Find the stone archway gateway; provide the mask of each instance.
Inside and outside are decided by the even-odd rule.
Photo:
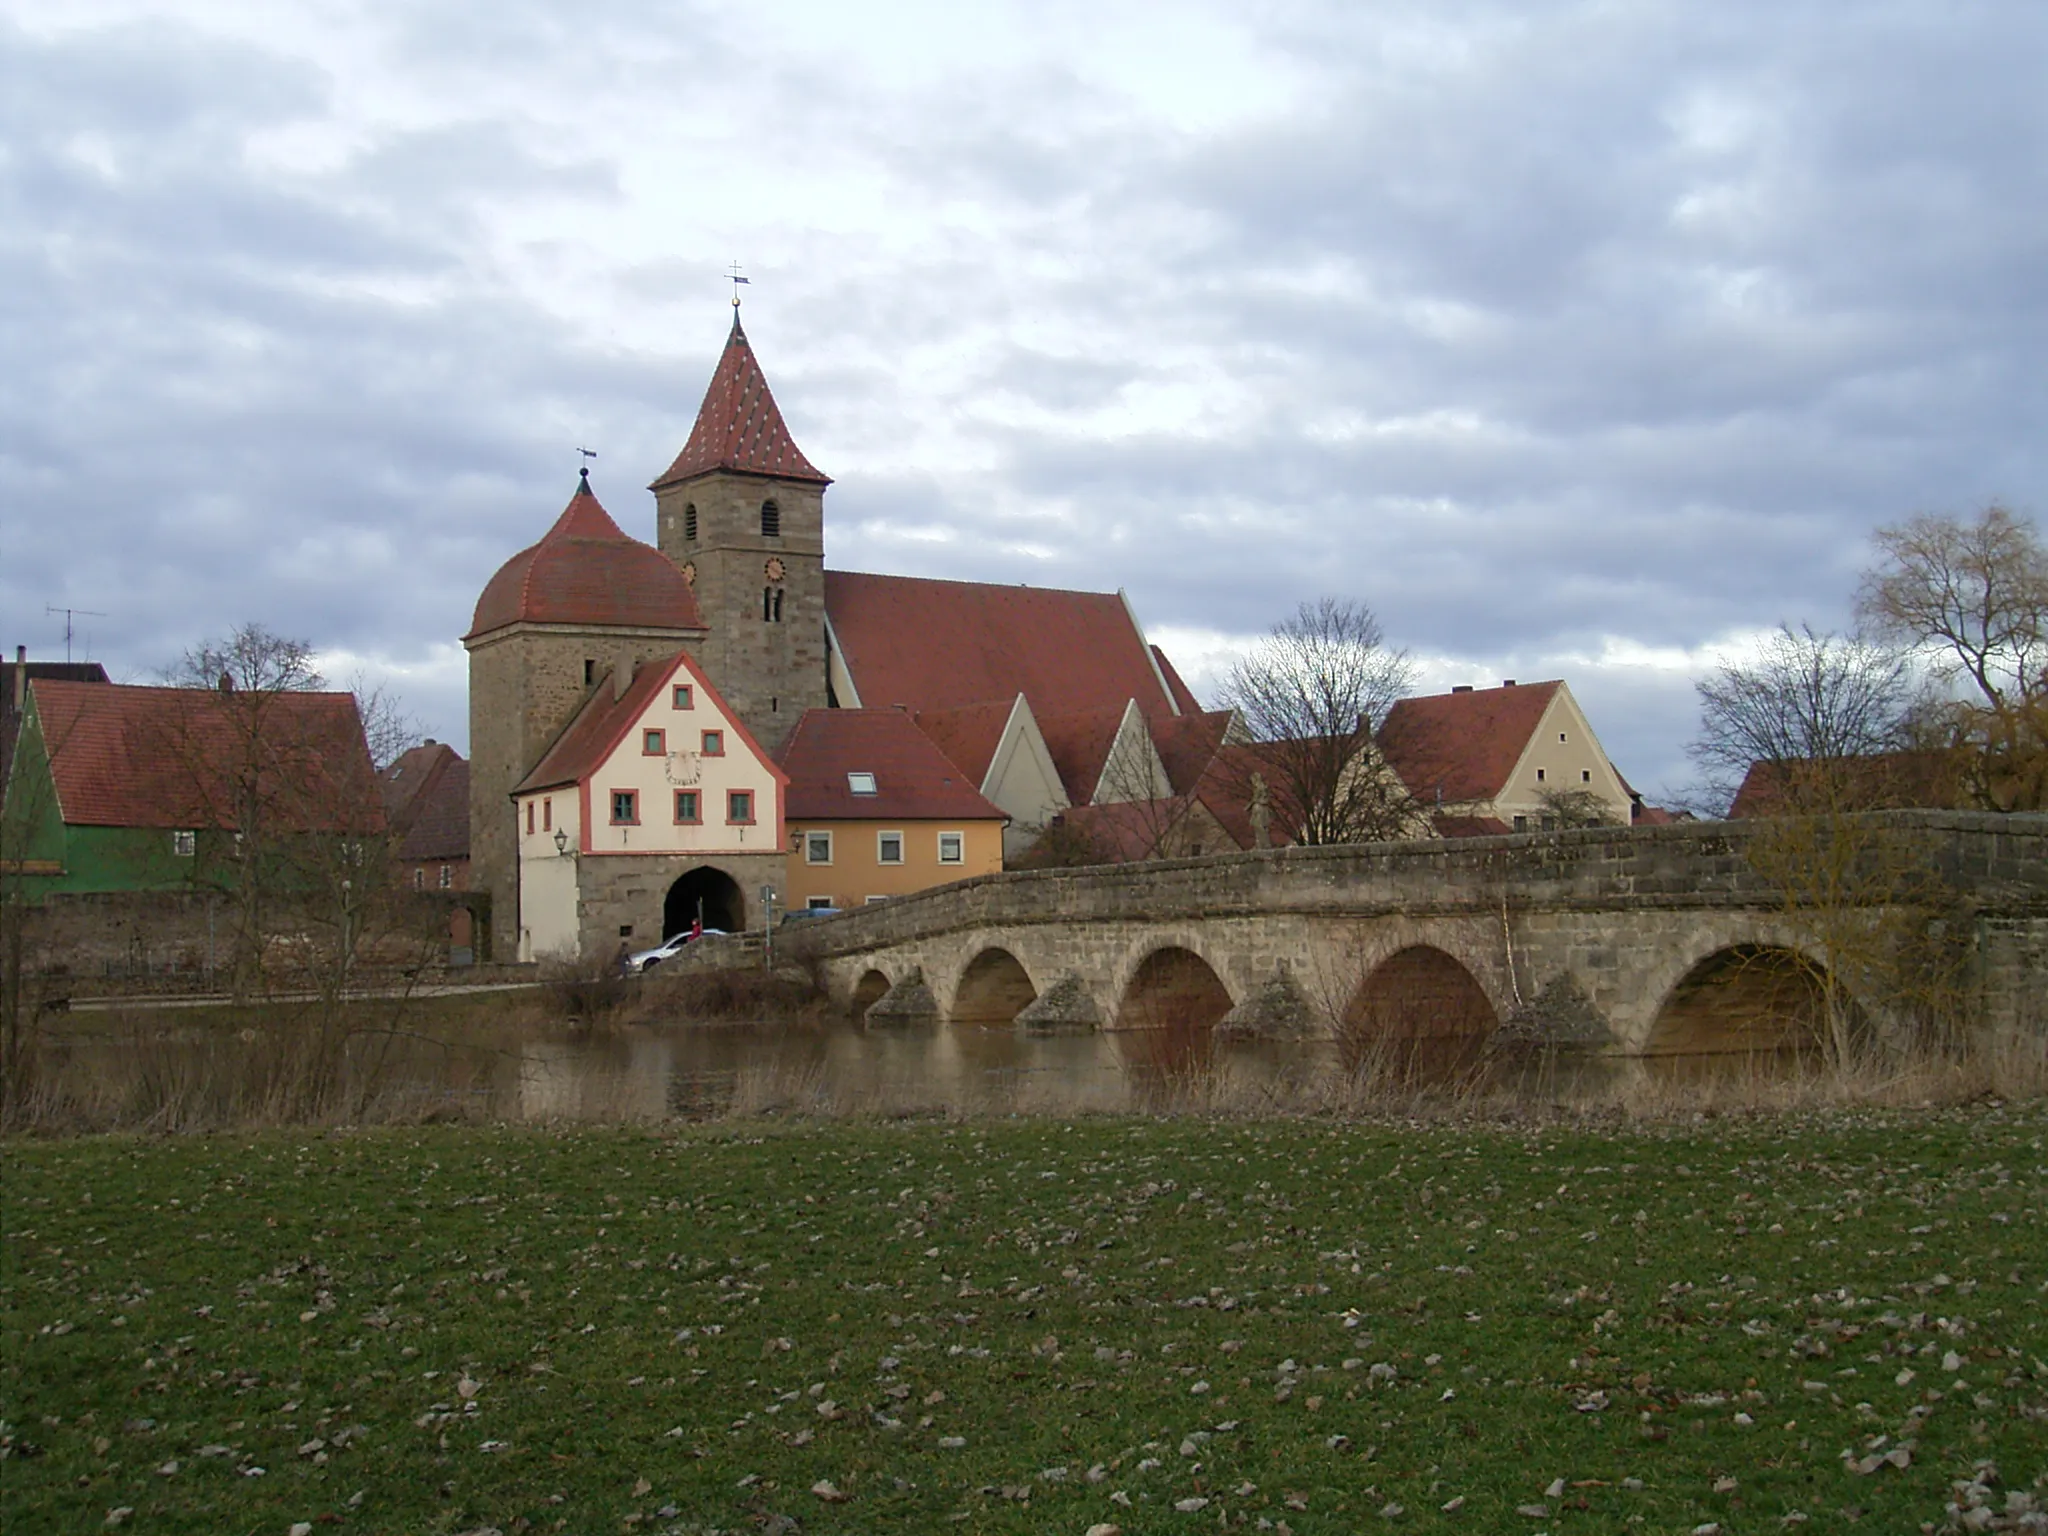
[[[1346,1008],[1338,1038],[1341,1057],[1348,1072],[1438,1081],[1458,1078],[1474,1069],[1498,1020],[1482,988],[1462,964],[1442,950],[1426,945],[1411,945],[1386,959],[1360,984]]]
[[[735,880],[725,872],[709,866],[699,866],[686,872],[669,887],[664,903],[662,937],[666,938],[688,930],[700,919],[706,928],[731,933],[743,931],[745,925],[743,893]]]
[[[990,948],[979,953],[964,971],[955,993],[951,1017],[953,1023],[992,1026],[1009,1026],[1038,994],[1022,964],[1004,948]]]

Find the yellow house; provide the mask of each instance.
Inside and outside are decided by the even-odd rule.
[[[1002,870],[1004,816],[902,711],[887,709],[808,710],[783,746],[779,764],[789,780],[784,807],[789,846],[783,901],[792,910],[846,908]]]

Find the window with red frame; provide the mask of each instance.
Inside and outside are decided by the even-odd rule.
[[[754,796],[752,791],[742,790],[728,791],[728,822],[732,824],[751,824],[754,820]]]
[[[611,794],[611,822],[615,825],[637,824],[639,819],[637,790],[613,790]]]

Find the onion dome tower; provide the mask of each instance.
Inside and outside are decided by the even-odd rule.
[[[472,878],[492,895],[492,952],[514,955],[518,935],[516,840],[511,792],[601,682],[623,689],[637,665],[701,644],[705,631],[695,594],[683,576],[656,548],[627,536],[602,507],[585,472],[565,509],[540,540],[510,557],[484,587],[463,643],[469,654]]]

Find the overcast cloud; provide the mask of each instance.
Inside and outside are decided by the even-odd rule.
[[[1839,625],[1872,529],[1923,509],[2041,508],[2048,469],[2048,11],[2014,4],[1298,3],[1261,7],[1144,4],[691,6],[656,0],[327,0],[290,6],[0,2],[0,640],[61,657],[65,606],[79,610],[77,649],[133,681],[245,618],[313,640],[339,680],[359,667],[393,685],[430,735],[465,741],[463,633],[484,580],[558,513],[588,445],[600,494],[630,532],[652,538],[650,480],[682,444],[727,327],[725,263],[746,264],[748,328],[799,443],[829,475],[829,560],[842,568],[1125,590],[1200,691],[1250,635],[1324,592],[1369,602],[1430,683],[1566,676],[1625,774],[1650,790],[1683,785],[1694,673],[1782,619]]]

